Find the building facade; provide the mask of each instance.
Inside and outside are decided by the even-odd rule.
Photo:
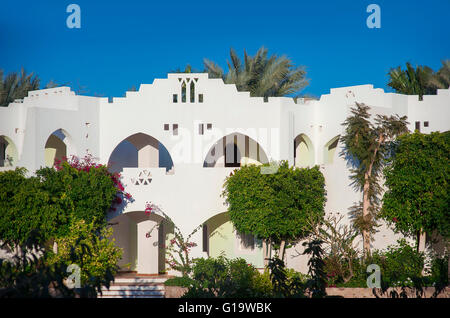
[[[112,99],[77,95],[67,86],[29,92],[27,97],[0,109],[0,170],[12,169],[16,166],[26,167],[30,173],[43,166],[52,166],[55,160],[66,156],[91,154],[99,163],[108,164],[110,170],[120,172],[125,190],[133,195],[134,201],[108,215],[117,245],[123,248],[124,252],[120,265],[123,269],[151,274],[166,271],[165,248],[173,235],[173,230],[160,211],[169,216],[185,235],[189,235],[196,227],[202,226],[192,237],[197,246],[192,249],[192,257],[213,256],[242,257],[259,268],[264,266],[261,242],[248,235],[237,233],[231,223],[221,194],[224,180],[235,169],[245,164],[283,160],[300,167],[319,165],[325,177],[327,194],[326,213],[340,213],[346,215],[349,207],[362,198],[350,185],[349,172],[344,159],[338,155],[342,148],[338,138],[343,132],[343,123],[356,101],[370,106],[372,114],[399,115],[408,117],[410,130],[419,129],[423,133],[448,130],[450,125],[450,89],[438,91],[437,95],[426,95],[421,102],[417,96],[409,96],[385,92],[370,85],[364,85],[331,89],[330,94],[322,95],[319,100],[295,100],[285,97],[268,98],[250,97],[249,92],[238,92],[235,85],[224,84],[221,79],[209,79],[206,73],[171,74],[165,79],[155,79],[153,84],[141,84],[139,91],[127,92],[126,97]],[[287,250],[286,259],[288,266],[306,272],[306,257],[301,255],[303,247],[299,244]],[[396,241],[397,236],[385,226],[375,235],[374,248],[383,248]],[[146,203],[156,204],[159,208],[149,215],[144,212]]]

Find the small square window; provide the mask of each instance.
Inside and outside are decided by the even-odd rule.
[[[169,124],[164,124],[164,130],[167,131],[169,130]]]
[[[177,94],[173,94],[173,103],[177,103],[178,101],[178,95]]]
[[[173,124],[173,135],[178,135],[178,124]]]
[[[207,125],[207,130],[211,130],[212,128],[212,124],[210,123],[208,124]]]
[[[199,124],[199,135],[203,135],[204,133],[204,124]]]
[[[424,121],[424,127],[429,127],[429,122],[428,121]]]
[[[203,94],[199,94],[198,97],[198,99],[199,103],[203,103]]]

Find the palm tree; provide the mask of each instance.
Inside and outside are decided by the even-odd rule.
[[[268,55],[268,50],[262,46],[254,56],[249,56],[244,49],[244,58],[243,63],[240,59],[233,48],[230,49],[230,56],[231,62],[227,60],[228,69],[228,73],[225,74],[223,69],[215,63],[207,59],[204,59],[205,68],[211,78],[222,78],[226,84],[235,84],[239,91],[249,91],[251,96],[257,97],[282,96],[296,94],[307,85],[306,72],[303,67],[295,67],[290,59],[285,56]]]
[[[419,100],[423,100],[423,95],[428,94],[432,94],[436,91],[430,86],[430,80],[433,76],[433,70],[426,66],[417,66],[414,70],[414,68],[408,61],[406,64],[406,70],[402,70],[400,66],[394,69],[391,69],[388,74],[390,78],[388,85],[398,92],[398,93],[410,95],[419,95]]]
[[[33,77],[34,73],[27,74],[25,70],[22,68],[20,73],[14,72],[10,73],[5,76],[3,70],[0,70],[0,106],[6,106],[10,103],[17,99],[21,99],[27,96],[28,91],[35,90],[39,89],[40,85],[40,79],[36,76]]]
[[[450,60],[444,60],[446,61],[442,61],[442,66],[434,75],[430,80],[430,85],[436,89],[448,89],[450,86]]]
[[[399,67],[390,70],[388,74],[390,78],[388,85],[394,89],[398,93],[410,95],[419,95],[419,100],[423,100],[423,95],[428,94],[436,94],[437,89],[447,89],[450,85],[450,60],[442,61],[443,66],[436,72],[435,72],[430,68],[426,66],[418,66],[414,69],[410,63],[406,63],[406,70],[403,70]]]

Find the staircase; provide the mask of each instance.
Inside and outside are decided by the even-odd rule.
[[[148,276],[128,275],[126,276],[118,276],[108,289],[105,287],[102,288],[102,295],[98,294],[98,298],[165,298],[165,288],[164,283],[168,276]]]

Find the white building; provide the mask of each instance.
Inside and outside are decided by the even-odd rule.
[[[372,113],[408,115],[409,130],[420,128],[421,132],[446,131],[450,125],[450,89],[438,91],[437,95],[424,96],[422,102],[416,97],[385,92],[370,85],[337,88],[317,100],[297,100],[296,104],[292,98],[280,97],[267,99],[250,97],[248,92],[238,92],[235,86],[224,84],[221,79],[209,79],[206,73],[194,74],[169,74],[167,79],[157,79],[151,84],[142,84],[137,92],[127,92],[126,97],[113,99],[111,103],[106,98],[78,96],[66,86],[29,92],[27,97],[0,109],[0,170],[22,166],[33,172],[42,166],[53,166],[54,159],[73,154],[82,157],[88,152],[115,171],[121,171],[126,190],[133,195],[135,201],[109,215],[118,245],[124,249],[121,267],[141,273],[158,273],[165,269],[165,245],[170,238],[170,226],[158,212],[147,216],[144,212],[146,202],[157,204],[187,236],[199,225],[205,224],[193,237],[198,246],[192,250],[192,256],[217,256],[222,252],[229,257],[243,257],[258,267],[263,267],[263,255],[260,243],[245,235],[237,235],[230,222],[221,192],[225,177],[242,164],[284,159],[298,166],[319,165],[325,177],[327,194],[326,212],[347,214],[348,208],[362,196],[351,188],[346,163],[339,155],[340,149],[339,137],[343,132],[343,123],[355,101],[370,105]],[[306,271],[306,257],[297,255],[304,250],[300,245],[287,251],[287,266]],[[383,248],[397,240],[392,231],[384,227],[375,236],[374,248]],[[152,236],[148,239],[145,234],[153,227]]]

